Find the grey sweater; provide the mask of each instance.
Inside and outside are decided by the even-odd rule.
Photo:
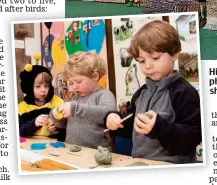
[[[96,149],[99,145],[109,148],[111,147],[111,140],[108,132],[104,134],[104,129],[103,120],[106,114],[110,111],[114,111],[117,109],[116,102],[114,96],[110,91],[106,89],[101,88],[97,90],[84,97],[76,95],[72,97],[71,102],[71,116],[66,119],[59,120],[55,120],[51,114],[50,115],[51,119],[55,122],[56,127],[66,127],[66,142],[72,144],[88,147]]]
[[[125,121],[123,130],[122,128],[112,132],[116,136],[128,137],[126,136],[131,136],[133,141],[132,156],[135,157],[144,158],[154,160],[164,161],[181,164],[184,163],[192,163],[196,162],[196,147],[202,141],[200,107],[200,98],[196,89],[188,82],[181,77],[179,72],[175,71],[172,75],[165,77],[157,82],[146,77],[146,84],[141,87],[134,95],[129,106],[127,108],[127,114],[133,113],[133,116]],[[137,114],[146,112],[150,110],[157,112],[157,117],[154,126],[149,134],[140,134],[135,131],[134,126],[134,119]],[[122,117],[122,116],[118,111],[117,113]],[[105,119],[105,127],[106,125],[106,117]]]

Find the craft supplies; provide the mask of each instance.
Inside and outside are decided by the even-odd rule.
[[[22,143],[26,141],[27,140],[23,137],[20,137],[20,143]]]
[[[65,148],[65,144],[61,142],[53,142],[51,143],[50,144],[50,145],[56,148]]]
[[[112,155],[110,151],[108,149],[101,146],[98,146],[97,149],[97,151],[94,156],[95,159],[98,164],[111,164],[112,160]]]
[[[46,149],[46,152],[51,155],[54,156],[60,157],[58,156],[60,156],[60,152],[58,148],[50,148]]]
[[[43,171],[52,170],[50,171],[57,170],[74,170],[76,169],[72,167],[56,161],[52,161],[54,160],[44,158],[44,159],[37,161],[33,163],[23,160],[21,162],[21,169],[24,171]]]
[[[46,143],[32,143],[30,146],[31,150],[42,150],[46,148]]]
[[[63,163],[59,163],[59,162],[48,159],[42,159],[41,162],[51,165],[57,168],[59,168],[63,170],[71,170],[76,169],[72,167],[64,164]]]
[[[69,149],[70,152],[77,152],[81,151],[81,147],[76,145],[72,145]]]
[[[63,170],[61,168],[54,166],[45,162],[44,163],[42,159],[41,161],[36,161],[35,164],[40,168],[47,170],[52,170],[50,171],[57,170]]]
[[[21,164],[21,169],[24,171],[36,172],[41,171],[46,171],[46,169],[44,169],[36,167],[31,167],[27,165]]]

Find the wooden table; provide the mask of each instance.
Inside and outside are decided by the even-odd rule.
[[[36,152],[46,157],[48,157],[58,161],[61,161],[68,164],[73,164],[71,165],[77,166],[82,169],[89,169],[93,167],[97,168],[116,167],[124,167],[131,164],[135,162],[142,162],[148,165],[163,165],[172,164],[166,162],[149,160],[147,159],[137,158],[133,158],[129,156],[121,155],[113,153],[112,154],[112,164],[109,166],[105,166],[101,165],[97,166],[97,164],[94,158],[94,156],[97,150],[85,147],[82,147],[81,151],[80,152],[72,153],[75,155],[68,154],[70,146],[72,145],[65,143],[65,148],[60,148],[56,149],[49,144],[52,142],[57,142],[55,141],[57,140],[43,137],[33,137],[31,138],[26,138],[26,141],[20,144],[21,148],[30,151]],[[42,150],[31,150],[30,145],[33,143],[47,143],[46,145],[46,149]],[[52,150],[58,150],[58,152],[59,156],[54,156],[49,154],[49,150],[50,152]]]

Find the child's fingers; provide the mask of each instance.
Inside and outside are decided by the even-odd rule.
[[[145,112],[145,114],[149,119],[154,120],[156,119],[157,113],[151,110],[147,111],[149,112]]]
[[[49,118],[48,125],[48,126],[52,126],[56,124],[50,119]]]
[[[42,114],[41,117],[45,119],[48,119],[48,115]]]
[[[107,124],[106,122],[107,128],[109,128],[111,130],[118,130],[116,129],[121,128],[125,127],[121,124],[121,120],[119,115],[112,113],[108,116],[107,120]]]
[[[147,124],[139,119],[138,117],[135,117],[134,124],[135,122],[135,125],[142,129],[146,129],[147,128]]]
[[[48,126],[52,126],[55,125],[52,121],[49,121]]]
[[[44,117],[41,117],[41,120],[46,121],[48,121],[48,118]]]
[[[144,134],[144,129],[141,128],[137,126],[137,125],[134,121],[134,128],[136,132],[140,134]]]
[[[113,125],[112,123],[109,129],[112,130],[116,130],[120,128],[122,128],[118,125],[113,123]]]
[[[137,119],[146,124],[149,124],[150,120],[148,116],[144,114],[138,114],[136,115]]]
[[[121,119],[119,115],[115,114],[114,116],[114,120],[113,118],[112,123],[116,129],[121,128],[123,128],[124,127],[121,122]]]
[[[123,128],[122,122],[120,121],[122,121],[119,115],[115,114],[114,116],[114,120],[111,122],[113,123],[119,128]]]
[[[124,128],[124,126],[119,122],[121,121],[115,120],[117,121],[113,122],[113,126],[117,129],[120,128]]]
[[[48,124],[48,120],[46,119],[41,119],[40,122],[45,125],[47,125]]]
[[[43,126],[44,124],[44,123],[39,121],[37,124],[39,126]]]
[[[53,126],[49,126],[49,130],[52,131],[54,131],[56,129],[55,125],[51,125]]]
[[[62,104],[57,108],[58,112],[64,113],[63,112],[65,108],[65,103]]]
[[[67,118],[68,116],[67,112],[63,111],[62,110],[62,114],[64,118]]]
[[[48,122],[48,116],[46,115],[41,115],[38,120],[41,122],[46,123]]]

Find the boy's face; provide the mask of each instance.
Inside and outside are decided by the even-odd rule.
[[[42,83],[38,83],[34,82],[33,90],[34,94],[35,100],[39,102],[44,102],[48,94],[49,90],[49,86],[45,83],[44,82]]]
[[[166,53],[158,52],[148,53],[140,49],[139,52],[139,57],[135,59],[139,62],[139,64],[141,69],[144,74],[151,79],[155,81],[159,81],[160,80],[164,77],[168,76],[168,75],[172,74],[174,67],[174,61],[176,61],[178,59],[179,53],[176,54],[172,56],[170,54]]]
[[[96,87],[97,87],[98,83],[97,81],[99,81],[94,77],[88,77],[83,75],[79,75],[77,74],[73,76],[68,79],[69,84],[72,88],[74,93],[79,95],[82,96],[86,96],[92,92],[93,92]]]

